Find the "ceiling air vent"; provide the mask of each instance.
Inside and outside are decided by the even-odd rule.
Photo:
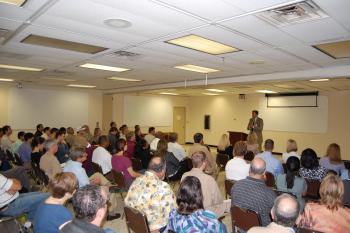
[[[305,1],[273,9],[260,13],[256,16],[276,26],[282,27],[293,24],[304,22],[328,17],[328,15],[316,4],[312,0]]]
[[[114,52],[113,53],[114,56],[123,57],[136,57],[141,55],[139,54],[130,52],[121,50]]]

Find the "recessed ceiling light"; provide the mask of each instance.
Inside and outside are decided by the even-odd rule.
[[[214,92],[223,93],[228,91],[217,89],[205,89],[205,90]]]
[[[45,77],[41,77],[41,79],[48,80],[59,81],[68,82],[72,82],[77,80],[72,79],[58,78]]]
[[[271,93],[277,93],[277,92],[269,90],[258,90],[255,92],[264,93],[271,94],[269,93],[273,94]]]
[[[11,82],[15,80],[13,79],[12,79],[0,78],[0,81],[9,82]]]
[[[135,79],[128,78],[116,77],[107,77],[109,78],[105,78],[109,80],[120,81],[135,82],[139,82],[143,80]]]
[[[194,35],[188,35],[186,36],[166,41],[166,43],[168,43],[195,50],[202,52],[208,53],[213,55],[217,55],[227,53],[235,52],[240,51],[239,49],[234,47],[230,46],[211,40],[205,38],[200,36]]]
[[[119,19],[110,19],[104,20],[104,24],[110,27],[117,28],[127,28],[131,26],[132,25],[131,22],[128,21],[123,19],[117,18]]]
[[[187,65],[177,66],[174,67],[174,68],[186,70],[195,72],[204,73],[209,73],[216,72],[220,71],[215,69],[204,67],[188,64]]]
[[[169,92],[162,92],[159,94],[166,95],[178,95],[180,94]]]
[[[24,71],[35,71],[40,72],[38,71],[43,71],[43,69],[38,68],[26,67],[18,66],[10,65],[0,64],[0,68],[7,69],[23,70]]]
[[[13,5],[20,7],[24,5],[23,4],[27,1],[25,0],[0,0],[0,3],[3,3]]]
[[[329,81],[329,79],[313,79],[311,80],[308,81],[316,82]]]
[[[117,67],[101,65],[89,63],[85,63],[87,64],[80,65],[80,67],[94,69],[110,71],[121,72],[130,70],[131,69]]]
[[[86,85],[74,84],[70,84],[66,86],[71,87],[86,88],[94,88],[97,86],[90,85]]]
[[[219,95],[220,94],[214,93],[201,93],[204,95],[215,96]]]

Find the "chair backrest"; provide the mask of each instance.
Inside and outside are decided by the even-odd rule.
[[[259,215],[255,212],[251,210],[244,209],[236,206],[232,206],[231,209],[231,213],[232,227],[234,232],[235,232],[234,228],[235,226],[245,231],[247,231],[252,227],[257,226],[261,226],[261,223]]]
[[[264,173],[266,174],[266,179],[265,184],[269,187],[275,187],[275,178],[273,174],[269,172]]]
[[[216,162],[219,168],[225,168],[226,165],[229,160],[229,155],[225,154],[218,153],[216,158]]]
[[[319,199],[319,195],[320,183],[321,185],[320,181],[314,180],[306,180],[307,184],[307,191],[305,196],[309,198]]]
[[[17,153],[14,153],[14,155],[16,162],[17,165],[21,166],[25,163],[23,161]]]
[[[132,167],[134,171],[139,171],[143,169],[142,163],[140,159],[135,158],[131,158],[132,163]]]
[[[13,162],[16,162],[15,158],[10,150],[7,150],[2,153],[6,153],[6,155],[7,159]]]
[[[298,228],[297,233],[322,233],[324,232],[316,231],[311,229],[303,228]]]
[[[48,177],[43,170],[41,170],[37,163],[33,162],[30,164],[32,164],[32,168],[33,170],[37,180],[39,180],[39,181],[42,185],[47,186],[49,182],[49,178]]]
[[[235,182],[236,181],[225,179],[225,185],[226,197],[229,196],[231,196],[231,190]]]
[[[115,170],[113,169],[111,170],[112,174],[114,183],[117,184],[118,188],[121,188],[126,189],[127,187],[123,173]]]
[[[99,173],[103,174],[101,166],[99,164],[92,162],[92,166],[95,173]]]
[[[138,233],[150,233],[149,227],[148,225],[147,218],[145,214],[131,207],[125,206],[124,209],[125,216],[126,222],[128,228],[128,232],[131,233],[131,232]]]
[[[20,224],[17,220],[16,217],[0,217],[0,232],[24,232]]]

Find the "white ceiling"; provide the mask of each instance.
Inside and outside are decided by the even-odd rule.
[[[67,78],[77,80],[73,83],[96,85],[98,89],[111,93],[129,90],[156,89],[160,87],[170,87],[183,86],[184,80],[198,86],[198,80],[205,80],[203,74],[174,69],[174,66],[189,63],[221,70],[208,75],[211,84],[220,83],[244,82],[246,76],[254,76],[254,81],[261,81],[281,79],[288,79],[293,74],[295,79],[307,79],[306,74],[313,76],[313,71],[317,69],[316,75],[321,77],[325,75],[331,78],[350,74],[350,59],[334,59],[310,46],[315,44],[350,39],[350,0],[314,0],[330,17],[318,20],[278,28],[258,18],[255,13],[266,8],[297,1],[277,0],[175,0],[37,0],[28,0],[22,8],[0,3],[0,28],[10,30],[9,38],[5,40],[0,48],[0,63],[45,68],[44,72],[35,72],[12,71],[0,69],[0,78],[11,78],[21,82],[44,86],[66,86],[66,82],[41,79],[46,77]],[[240,49],[243,51],[216,56],[164,43],[164,41],[190,34],[196,34]],[[93,55],[20,43],[26,36],[33,34],[89,44],[109,48],[106,51]],[[121,73],[87,69],[76,67],[87,62],[129,68],[133,70]],[[130,28],[114,29],[104,25],[103,21],[112,18],[123,18],[133,23]],[[139,54],[136,58],[127,58],[112,56],[111,52],[122,50]],[[111,76],[141,79],[145,81],[137,83],[105,80]],[[264,64],[254,65],[249,63],[258,60],[265,60]],[[276,78],[276,74],[283,74],[290,73]],[[337,72],[342,68],[342,72]]]

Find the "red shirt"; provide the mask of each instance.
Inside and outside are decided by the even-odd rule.
[[[129,173],[127,169],[132,166],[131,160],[127,157],[123,156],[119,156],[115,155],[112,158],[112,168],[117,171],[122,172],[124,175],[126,181],[131,180],[133,179],[131,175]]]

